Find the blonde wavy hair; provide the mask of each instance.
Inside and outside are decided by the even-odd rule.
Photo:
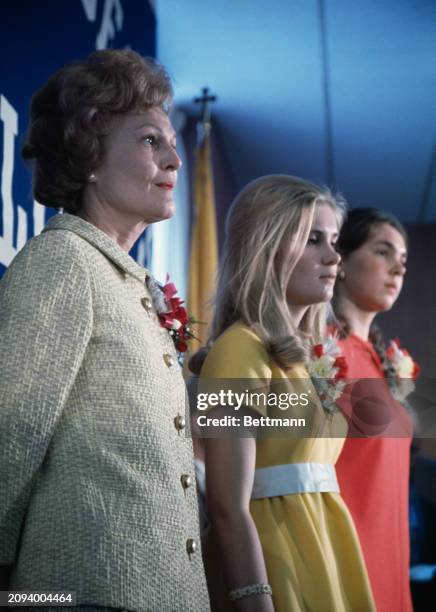
[[[241,320],[261,338],[272,357],[285,371],[295,363],[307,360],[309,343],[317,343],[323,338],[328,306],[324,303],[310,305],[297,329],[287,305],[286,292],[291,274],[302,255],[308,240],[316,206],[326,204],[330,206],[336,214],[340,227],[345,213],[345,202],[341,197],[333,195],[329,189],[317,186],[307,181],[287,175],[268,175],[252,181],[235,197],[228,214],[226,224],[226,237],[222,262],[220,266],[215,304],[215,312],[211,327],[209,345],[235,321]]]

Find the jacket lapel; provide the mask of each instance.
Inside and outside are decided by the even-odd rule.
[[[151,276],[150,272],[145,268],[141,266],[112,239],[101,230],[79,217],[66,213],[51,217],[44,229],[43,232],[54,230],[65,230],[70,231],[78,235],[99,250],[119,268],[124,272],[133,276],[142,282],[145,282],[146,278]]]

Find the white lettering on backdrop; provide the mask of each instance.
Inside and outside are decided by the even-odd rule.
[[[105,2],[101,27],[96,40],[96,49],[100,50],[105,49],[108,45],[109,41],[115,37],[116,29],[121,31],[123,23],[123,11],[121,3],[121,0],[105,0]]]
[[[14,207],[12,191],[12,185],[14,166],[15,141],[18,131],[18,115],[16,111],[4,95],[0,94],[0,119],[3,124],[3,159],[1,175],[2,221],[3,235],[0,235],[0,264],[7,267],[18,252],[24,245],[28,238],[28,216],[23,207],[18,204]],[[124,15],[121,0],[104,0],[101,23],[96,39],[95,45],[97,49],[105,49],[115,36],[116,32],[122,30]],[[33,201],[32,211],[34,227],[34,235],[40,234],[45,224],[45,207],[41,206],[37,201]],[[82,4],[87,20],[92,22],[96,21],[98,0],[82,0]],[[140,246],[140,258],[145,259],[146,246],[144,240],[144,244]],[[14,224],[15,220],[17,224],[16,244],[14,247]]]
[[[100,28],[96,40],[96,49],[100,50],[107,48],[109,41],[115,37],[116,31],[122,29],[124,16],[122,7],[121,0],[105,0]],[[88,21],[95,22],[97,15],[97,4],[98,0],[82,0],[83,8]]]
[[[18,130],[18,115],[16,111],[4,95],[0,94],[0,119],[3,124],[3,160],[1,176],[2,218],[3,235],[0,239],[0,263],[7,267],[17,253],[24,245],[28,238],[28,217],[26,211],[19,204],[14,208],[12,192],[12,185],[14,166],[15,140]],[[45,208],[34,200],[32,210],[34,225],[34,234],[36,235],[40,233],[45,223]],[[16,245],[14,248],[13,233],[15,214],[17,222],[17,238]]]

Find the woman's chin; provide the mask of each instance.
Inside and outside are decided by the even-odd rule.
[[[320,303],[326,303],[331,301],[333,297],[334,291],[332,286],[331,288],[327,288],[325,289],[327,290],[323,291],[322,296],[318,301]]]
[[[176,206],[175,202],[172,198],[167,204],[164,210],[164,212],[165,216],[162,218],[167,219],[173,217],[176,211]]]
[[[167,220],[173,217],[176,211],[176,207],[174,202],[170,202],[155,214],[143,220],[148,224],[154,223],[162,221]]]
[[[173,206],[167,209],[163,214],[160,220],[167,220],[173,217],[176,211],[175,205],[173,205]]]
[[[387,299],[381,299],[376,302],[375,301],[372,305],[371,311],[379,313],[387,312],[393,307],[396,301],[396,297],[395,299],[389,298],[385,298]]]

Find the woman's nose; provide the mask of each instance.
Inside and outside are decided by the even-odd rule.
[[[168,145],[162,160],[164,169],[167,170],[175,170],[175,171],[179,170],[182,165],[182,161],[174,147],[170,145]]]
[[[406,271],[406,267],[404,262],[400,260],[396,260],[398,261],[395,261],[391,270],[392,274],[404,276],[404,275]]]
[[[341,262],[341,257],[333,245],[327,245],[325,255],[324,253],[323,263],[331,265],[337,265]]]

